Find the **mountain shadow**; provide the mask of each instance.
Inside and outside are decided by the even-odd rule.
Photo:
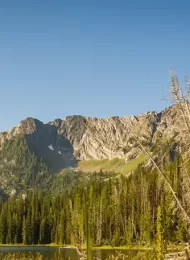
[[[25,120],[34,120],[35,124],[35,130],[31,133],[25,135],[27,141],[30,149],[33,152],[45,162],[50,170],[54,173],[58,173],[65,168],[73,168],[77,167],[77,160],[74,155],[74,150],[73,146],[67,138],[59,134],[57,130],[56,126],[49,124],[43,124],[40,120],[29,118]]]

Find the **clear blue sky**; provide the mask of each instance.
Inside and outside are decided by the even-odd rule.
[[[170,64],[182,80],[185,75],[190,76],[190,1],[178,0],[143,0],[85,0],[29,0],[7,0],[0,2],[0,131],[9,129],[17,124],[23,119],[29,116],[35,117],[45,122],[58,118],[63,118],[68,115],[77,114],[88,116],[106,117],[116,115],[122,116],[141,113],[150,110],[155,110],[159,111],[168,104],[161,99],[168,94],[163,92],[169,84],[168,68]]]

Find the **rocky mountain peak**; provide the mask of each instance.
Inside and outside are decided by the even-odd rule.
[[[68,166],[72,167],[76,164],[77,160],[83,160],[98,159],[96,160],[119,158],[127,161],[138,156],[141,152],[136,144],[132,140],[131,135],[131,131],[141,137],[145,145],[150,146],[154,144],[158,138],[163,137],[173,138],[177,141],[181,141],[186,133],[183,121],[178,111],[175,106],[172,106],[159,113],[153,111],[134,116],[119,117],[117,116],[103,119],[101,118],[97,118],[85,117],[78,115],[69,116],[62,120],[58,119],[55,120],[46,124],[34,118],[29,117],[22,121],[14,128],[10,131],[6,132],[0,134],[0,147],[3,147],[4,141],[18,134],[24,134],[32,150],[47,161],[54,171],[58,171],[63,167]]]
[[[39,128],[43,126],[43,123],[39,120],[35,118],[29,117],[24,120],[20,122],[20,123],[16,128],[20,133],[31,134]]]

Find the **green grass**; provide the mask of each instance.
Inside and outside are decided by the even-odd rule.
[[[9,254],[5,256],[1,255],[0,254],[0,259],[3,260],[34,260],[34,256],[31,254],[30,256],[30,254],[26,256],[25,254],[20,253],[16,253],[14,254]],[[35,257],[35,260],[43,260],[43,257],[39,254],[38,253]]]
[[[144,154],[142,154],[140,155],[134,159],[126,163],[125,160],[116,158],[111,160],[106,159],[104,160],[95,160],[81,161],[78,166],[79,170],[81,170],[85,172],[99,172],[100,170],[105,171],[113,171],[119,173],[126,174],[135,170],[139,164],[146,161],[147,160],[147,156]]]

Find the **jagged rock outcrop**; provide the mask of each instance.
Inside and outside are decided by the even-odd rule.
[[[94,118],[89,118],[78,116],[70,116],[63,120],[55,120],[49,124],[56,126],[58,132],[61,136],[65,136],[71,143],[73,145],[75,157],[80,160],[97,159],[111,159],[115,157],[126,159],[131,156],[135,156],[138,152],[138,148],[135,147],[132,141],[130,132],[132,128],[134,132],[142,135],[146,139],[147,143],[150,143],[154,134],[158,120],[157,114],[155,112],[151,112],[135,117],[134,116],[128,117],[113,117],[104,119]]]

